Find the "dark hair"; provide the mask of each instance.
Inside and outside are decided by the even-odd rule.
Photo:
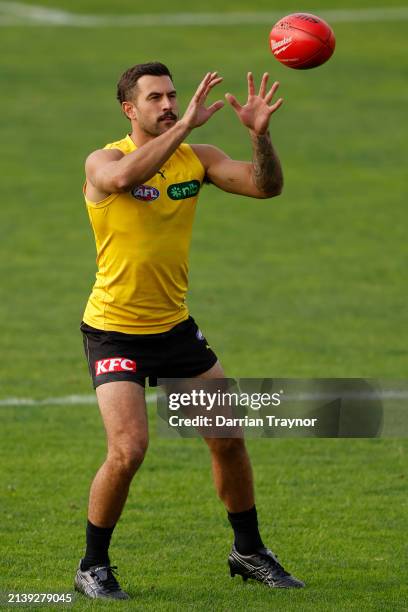
[[[137,83],[138,79],[145,75],[158,76],[168,76],[173,80],[172,75],[167,67],[163,64],[159,62],[148,62],[150,63],[139,64],[135,65],[124,72],[119,81],[117,87],[117,98],[120,103],[126,101]]]

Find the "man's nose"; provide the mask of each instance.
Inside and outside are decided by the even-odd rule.
[[[164,96],[163,99],[163,110],[167,110],[172,108],[172,98],[171,98],[168,96]]]

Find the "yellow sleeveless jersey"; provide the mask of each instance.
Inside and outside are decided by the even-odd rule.
[[[133,187],[131,191],[124,193],[114,193],[97,203],[85,199],[96,242],[98,270],[95,283],[84,313],[84,322],[91,326],[103,330],[137,334],[158,333],[167,331],[188,317],[188,311],[185,301],[188,284],[188,256],[196,204],[205,173],[204,167],[190,146],[182,143],[156,175],[144,184]],[[120,141],[106,145],[105,148],[118,148],[126,155],[138,148],[128,136]]]

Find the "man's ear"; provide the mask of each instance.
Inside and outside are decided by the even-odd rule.
[[[124,101],[123,103],[122,101],[122,109],[124,113],[128,118],[129,119],[135,119],[136,117],[136,110],[134,104],[128,101]]]

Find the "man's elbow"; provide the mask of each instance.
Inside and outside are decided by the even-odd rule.
[[[135,176],[134,174],[124,173],[118,173],[111,179],[114,184],[114,192],[120,193],[121,192],[128,192],[137,185],[141,185],[153,175],[146,173],[139,173]]]
[[[112,191],[115,193],[119,193],[126,192],[130,190],[132,186],[127,176],[119,174],[113,177],[112,178]]]

